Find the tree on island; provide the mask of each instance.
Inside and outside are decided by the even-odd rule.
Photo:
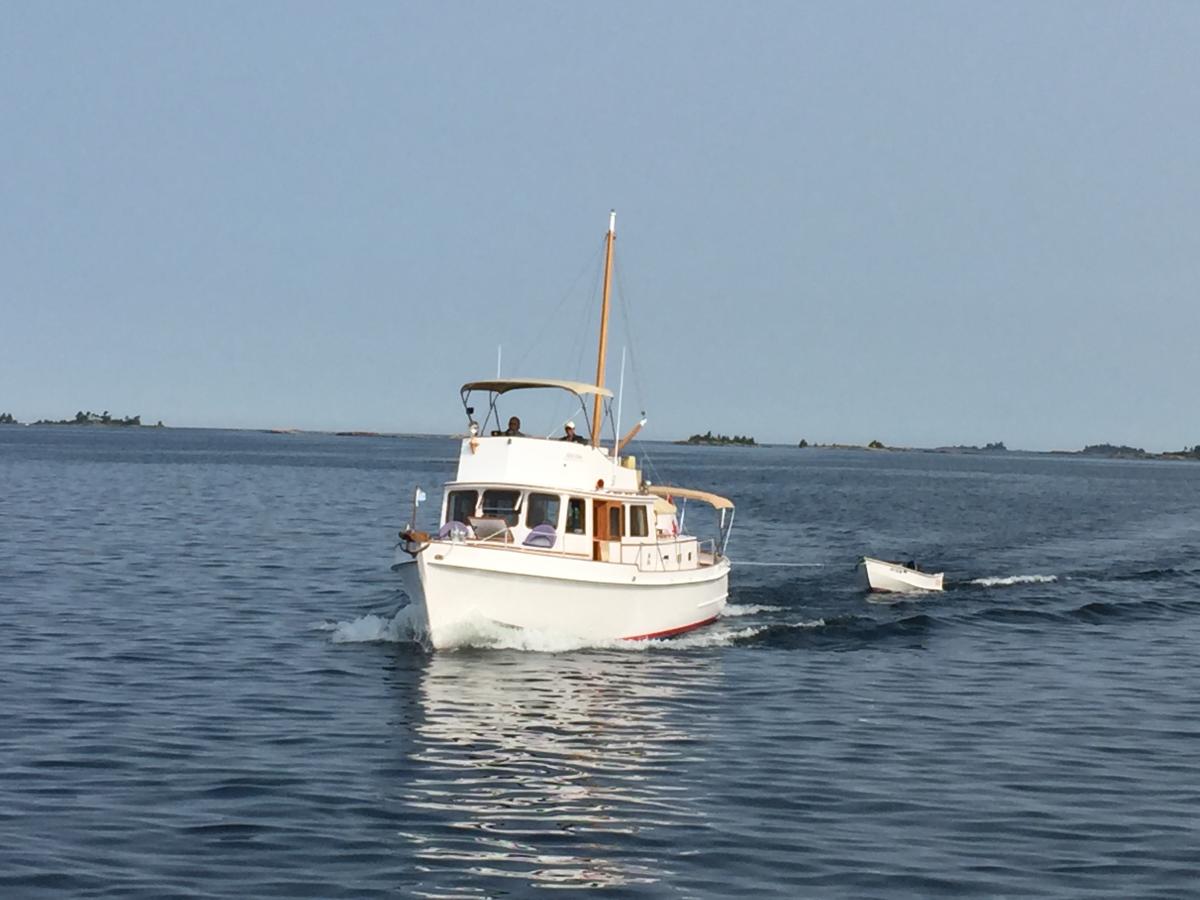
[[[751,436],[735,435],[731,437],[721,434],[715,434],[710,430],[703,435],[694,434],[681,443],[703,445],[729,445],[756,446],[756,440]]]
[[[809,445],[806,439],[801,439],[798,445],[799,448],[803,449],[808,447]]]
[[[1144,449],[1132,447],[1127,445],[1115,445],[1104,443],[1105,444],[1088,445],[1080,452],[1084,455],[1098,456],[1114,458],[1129,458],[1142,459],[1151,456]]]
[[[886,447],[883,443],[878,440],[873,440],[867,445],[869,449],[886,449]]]
[[[107,409],[98,415],[89,410],[85,411],[79,410],[72,419],[54,420],[39,420],[34,424],[43,425],[98,425],[121,426],[141,426],[140,415],[129,416],[122,418],[113,418]]]
[[[17,424],[16,420],[11,413],[4,413],[0,414],[0,424]]]

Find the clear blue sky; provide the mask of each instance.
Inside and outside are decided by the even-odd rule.
[[[0,406],[23,419],[102,409],[185,425],[449,432],[462,428],[457,385],[494,374],[496,345],[504,344],[507,374],[590,377],[594,323],[585,315],[609,207],[618,209],[619,259],[632,336],[617,328],[609,371],[631,345],[650,439],[712,429],[777,441],[870,441],[915,445],[1004,440],[1011,447],[1046,449],[1110,441],[1168,450],[1200,442],[1200,3],[1150,3],[217,3],[6,3],[0,39]]]

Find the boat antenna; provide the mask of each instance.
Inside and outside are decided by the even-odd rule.
[[[596,383],[597,388],[603,388],[604,382],[608,319],[614,243],[616,211],[611,209],[609,229],[606,238],[606,253],[603,286],[603,290]],[[602,397],[598,392],[594,399],[591,447],[599,447],[600,434]]]
[[[496,377],[498,381],[501,377],[501,369],[502,349],[502,345],[498,344],[497,349],[497,356]]]
[[[624,377],[625,372],[626,350],[623,346],[622,350],[619,383],[617,398],[616,417],[614,423],[614,440],[613,451],[614,469],[619,461],[619,454],[621,443],[620,434],[620,422],[622,409]]]

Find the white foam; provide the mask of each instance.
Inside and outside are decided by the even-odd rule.
[[[527,629],[505,626],[482,619],[459,625],[449,643],[456,648],[468,647],[490,649],[501,649],[543,653],[559,653],[590,649],[603,649],[633,652],[721,647],[752,637],[769,626],[751,626],[739,629],[730,629],[714,624],[683,635],[669,638],[637,640],[591,640],[571,634],[537,629]]]
[[[1026,575],[985,577],[972,580],[970,584],[988,587],[999,586],[1008,586],[1020,584],[1041,583],[1050,583],[1058,580],[1056,575],[1046,575],[1032,574]]]
[[[739,629],[726,629],[716,625],[674,638],[631,642],[624,642],[628,644],[646,644],[648,649],[658,648],[663,649],[690,649],[728,646],[739,640],[749,639],[766,630],[768,626],[749,626]]]
[[[767,612],[777,612],[784,611],[785,607],[755,604],[727,604],[722,613],[722,618],[727,617],[747,616]]]
[[[739,629],[726,629],[717,624],[674,638],[643,641],[627,641],[619,642],[623,649],[685,649],[718,647],[731,645],[735,642],[755,637],[771,627],[767,625],[749,626]],[[786,627],[807,629],[825,627],[825,619],[814,620],[791,623]]]
[[[755,625],[738,628],[725,627],[720,621],[680,636],[659,639],[595,641],[564,633],[534,629],[523,629],[502,625],[480,617],[458,625],[448,641],[449,647],[524,651],[542,653],[560,653],[589,649],[605,649],[629,652],[714,648],[733,645],[736,641],[748,640],[768,629],[769,625]],[[319,628],[332,632],[331,640],[336,643],[361,643],[384,642],[427,644],[413,607],[404,607],[391,617],[368,614],[348,622],[324,623]],[[824,619],[795,623],[790,627],[813,628],[825,626]],[[740,609],[776,610],[782,607],[746,607]],[[733,615],[749,615],[751,612],[734,612]]]
[[[456,648],[469,647],[487,649],[515,650],[544,653],[560,653],[583,649],[602,648],[625,649],[620,641],[590,641],[572,634],[549,630],[521,628],[502,625],[480,617],[457,625],[447,639],[449,645]]]
[[[516,628],[479,617],[457,625],[448,642],[450,647],[505,650],[524,650],[531,653],[568,653],[572,650],[597,649],[623,650],[634,653],[645,653],[649,650],[676,650],[727,647],[736,642],[748,640],[768,629],[770,625],[747,625],[742,628],[732,628],[723,622],[726,617],[752,616],[761,612],[782,612],[786,607],[752,604],[729,604],[716,622],[682,635],[639,641],[597,641],[555,631]],[[333,632],[329,639],[335,643],[417,643],[429,647],[418,607],[403,606],[391,617],[370,613],[347,622],[327,622],[317,625],[318,630]],[[823,628],[824,618],[788,624],[788,628]]]
[[[413,607],[403,607],[391,617],[368,614],[351,621],[326,624],[321,628],[332,631],[331,640],[335,643],[399,642],[406,643],[411,642],[422,643],[424,635]]]

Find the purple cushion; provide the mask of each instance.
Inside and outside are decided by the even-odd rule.
[[[523,545],[532,547],[553,548],[556,542],[556,531],[554,527],[548,524],[541,524],[534,527],[523,541]]]

